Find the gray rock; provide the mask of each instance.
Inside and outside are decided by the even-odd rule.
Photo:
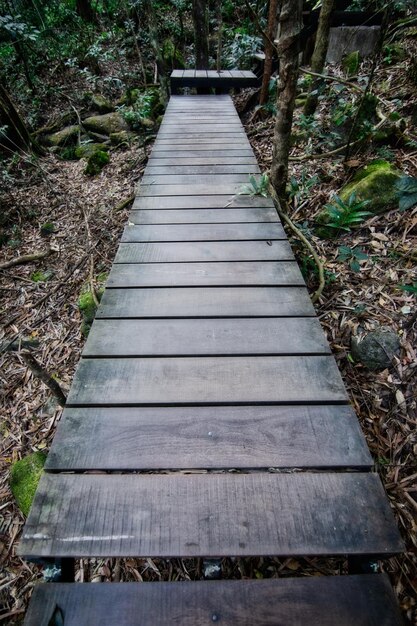
[[[124,130],[128,130],[128,125],[121,114],[117,112],[113,112],[98,116],[92,116],[83,120],[83,126],[89,131],[103,135],[109,136],[112,133]]]
[[[400,352],[400,341],[397,333],[386,327],[382,327],[378,329],[352,337],[351,344],[351,352],[355,361],[362,363],[366,368],[372,371],[382,370],[390,367],[394,356],[398,356]]]
[[[373,54],[376,45],[380,35],[380,26],[343,26],[339,27],[334,27],[330,29],[329,45],[326,59],[326,63],[340,63],[344,55],[348,54],[357,50],[362,57],[367,57]]]

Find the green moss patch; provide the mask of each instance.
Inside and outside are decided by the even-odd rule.
[[[91,154],[88,159],[87,165],[84,171],[86,175],[92,176],[96,175],[100,173],[104,166],[108,164],[110,160],[110,156],[106,151],[102,150],[98,150]]]
[[[400,171],[387,161],[374,161],[369,164],[357,172],[352,182],[345,186],[339,193],[341,199],[346,202],[353,192],[357,200],[360,201],[369,200],[366,210],[376,214],[386,211],[398,205],[398,200],[396,186],[401,175]]]
[[[46,459],[46,454],[39,452],[35,452],[14,463],[11,468],[10,473],[10,487],[19,508],[26,517],[29,512]]]

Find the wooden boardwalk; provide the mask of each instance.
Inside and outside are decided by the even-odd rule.
[[[249,176],[260,171],[230,96],[173,96],[170,101],[119,248],[96,319],[90,333],[19,547],[25,558],[128,557],[185,557],[345,555],[366,560],[398,553],[403,547],[388,503],[342,381],[271,199],[238,195]],[[315,580],[217,582],[120,585],[99,586],[55,585],[37,588],[26,624],[48,624],[49,606],[62,605],[69,615],[66,624],[96,624],[208,624],[221,618],[223,624],[401,624],[386,577],[375,574]],[[111,606],[119,607],[124,617],[111,621]],[[227,604],[235,598],[234,612]]]

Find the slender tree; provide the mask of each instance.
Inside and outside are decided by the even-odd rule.
[[[196,69],[208,69],[209,61],[208,29],[208,19],[207,0],[193,0],[192,5],[192,12],[194,28],[195,50],[195,61]]]
[[[155,56],[161,90],[161,98],[165,105],[169,98],[169,92],[167,72],[166,65],[163,56],[162,47],[160,43],[159,37],[157,16],[152,4],[151,0],[144,0],[143,5],[147,16],[150,40],[151,46]]]
[[[261,106],[267,102],[269,93],[269,84],[272,72],[273,54],[274,56],[275,48],[273,41],[276,32],[277,22],[278,0],[270,0],[269,5],[268,21],[265,40],[264,44],[265,58],[262,82],[259,102]]]
[[[0,134],[0,148],[10,152],[17,152],[21,150],[28,152],[33,152],[37,154],[45,154],[41,148],[31,136],[29,131],[25,123],[20,115],[6,90],[0,82],[0,127],[5,126],[6,128],[5,132]]]
[[[323,0],[319,18],[318,27],[313,55],[312,57],[311,66],[312,71],[316,73],[322,73],[325,63],[328,47],[332,13],[334,5],[334,0]],[[304,113],[307,116],[314,115],[318,102],[318,93],[323,82],[320,78],[316,78],[312,83],[309,95],[305,104]]]
[[[76,10],[80,17],[86,21],[92,23],[97,23],[97,16],[91,5],[90,0],[76,0]]]
[[[279,82],[277,92],[277,114],[274,132],[272,165],[271,166],[271,182],[279,198],[285,201],[285,192],[288,173],[288,161],[290,146],[290,140],[298,77],[300,42],[300,36],[302,28],[302,12],[303,0],[283,0],[282,2],[279,20],[279,33],[276,41],[280,65],[279,76]]]

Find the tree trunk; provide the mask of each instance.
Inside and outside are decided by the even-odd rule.
[[[79,16],[86,21],[92,23],[97,23],[97,16],[93,10],[89,0],[76,0],[76,10]]]
[[[272,65],[275,48],[273,44],[273,39],[276,32],[277,16],[278,0],[270,0],[269,4],[268,23],[266,32],[267,36],[264,43],[265,58],[262,82],[259,104],[262,106],[267,102],[269,94],[269,84],[272,72]]]
[[[300,36],[302,28],[302,12],[303,0],[283,0],[279,19],[280,31],[277,40],[277,45],[280,67],[277,95],[277,114],[274,132],[272,165],[271,170],[271,182],[280,200],[285,200],[285,193],[288,174],[288,161],[290,146],[290,140],[297,85],[299,61],[300,41]]]
[[[223,29],[222,6],[222,0],[217,0],[216,5],[217,18],[218,26],[217,45],[216,62],[216,66],[217,72],[221,72],[221,66],[222,44]]]
[[[143,4],[148,20],[149,33],[151,46],[155,56],[158,74],[161,90],[161,98],[165,105],[168,101],[169,97],[169,92],[167,72],[165,63],[162,52],[162,48],[159,39],[157,15],[152,5],[151,0],[145,0]]]
[[[192,13],[194,26],[195,44],[195,65],[196,69],[208,69],[209,61],[208,30],[207,0],[193,0],[192,7]]]
[[[5,135],[0,134],[0,149],[4,148],[8,151],[12,153],[22,150],[29,152],[34,152],[39,155],[45,154],[44,152],[32,137],[24,122],[2,84],[0,82],[0,126],[6,125],[7,129]]]
[[[323,0],[319,18],[318,27],[315,45],[311,63],[311,70],[317,73],[322,73],[325,63],[328,47],[332,13],[334,5],[334,0]],[[309,95],[305,104],[304,113],[307,116],[314,115],[318,102],[318,93],[320,88],[323,83],[322,79],[317,79],[312,82]]]

